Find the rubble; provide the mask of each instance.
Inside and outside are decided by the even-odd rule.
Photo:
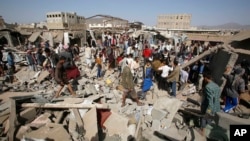
[[[1,104],[0,108],[1,140],[5,137],[14,140],[14,139],[21,140],[36,139],[61,140],[65,141],[70,140],[89,140],[93,141],[102,140],[102,141],[119,140],[123,141],[132,138],[139,140],[152,140],[156,141],[167,140],[205,140],[210,135],[203,136],[196,130],[198,119],[203,116],[199,113],[201,104],[202,96],[196,89],[195,84],[189,84],[177,93],[177,97],[170,97],[168,91],[159,90],[156,83],[153,81],[153,86],[146,94],[146,99],[141,101],[145,106],[137,106],[136,102],[127,97],[126,101],[126,105],[121,108],[122,89],[119,83],[119,72],[114,70],[109,70],[104,67],[104,76],[100,80],[96,78],[97,71],[97,67],[89,68],[85,62],[84,51],[79,54],[81,59],[77,64],[82,75],[76,79],[76,84],[72,81],[70,82],[74,87],[78,97],[71,97],[65,86],[59,98],[53,98],[53,94],[58,88],[55,81],[49,78],[50,72],[43,70],[35,72],[30,70],[27,66],[23,66],[15,73],[16,81],[12,84],[7,85],[10,90],[0,94]],[[228,131],[231,123],[240,124],[249,123],[249,119],[240,118],[240,116],[247,118],[249,111],[249,94],[241,95],[241,99],[245,104],[240,105],[235,109],[235,113],[238,112],[237,116],[223,113],[217,113],[217,120],[216,127],[220,127]],[[181,67],[186,67],[210,53],[215,53],[220,47],[206,52]],[[142,77],[139,77],[135,88],[138,95],[142,93],[141,88]],[[209,135],[214,134],[212,130],[215,127],[208,127]],[[234,64],[233,57],[229,57],[228,62]],[[0,81],[6,81],[2,78]],[[217,76],[221,75],[218,72]]]

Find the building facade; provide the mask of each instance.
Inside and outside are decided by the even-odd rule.
[[[190,14],[162,14],[164,15],[159,15],[157,18],[157,28],[170,29],[189,29],[191,26],[191,21],[192,15]]]
[[[46,14],[47,24],[47,28],[50,30],[80,30],[84,30],[86,29],[85,18],[82,16],[78,16],[75,12],[71,13],[67,12],[49,12]]]

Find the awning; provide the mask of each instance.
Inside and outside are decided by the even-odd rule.
[[[35,42],[39,36],[40,36],[41,32],[36,32],[32,33],[32,34],[29,38],[28,40],[31,42]]]

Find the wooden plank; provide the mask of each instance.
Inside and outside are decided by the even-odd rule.
[[[73,108],[82,109],[89,109],[95,107],[98,109],[108,109],[108,106],[107,105],[99,104],[75,104],[59,103],[25,103],[21,104],[22,107],[41,108],[54,108],[59,109],[57,108],[62,109],[75,109]]]
[[[197,56],[190,60],[186,63],[181,65],[181,68],[184,68],[189,66],[203,58],[212,53],[216,52],[219,48],[224,48],[222,47],[214,47],[210,49],[205,51],[201,54],[198,56]]]
[[[9,126],[10,124],[9,128],[10,127],[8,136],[10,141],[14,141],[14,136],[16,124],[16,101],[14,99],[10,99],[10,104],[11,102],[10,107],[10,112],[11,110],[9,121],[10,119]]]

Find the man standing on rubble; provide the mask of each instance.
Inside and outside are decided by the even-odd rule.
[[[124,68],[122,72],[122,76],[121,85],[123,86],[123,90],[122,103],[121,107],[124,107],[125,106],[125,102],[126,98],[128,95],[133,99],[135,100],[138,106],[142,106],[143,104],[139,102],[139,100],[137,96],[137,94],[134,87],[133,76],[131,72],[129,65],[128,67],[128,63],[126,60],[127,65]]]
[[[72,96],[76,96],[75,92],[74,92],[72,87],[70,83],[68,82],[67,77],[65,73],[66,72],[64,67],[63,64],[65,63],[66,59],[66,57],[62,56],[59,59],[59,61],[56,66],[55,73],[55,80],[60,86],[59,90],[56,92],[55,96],[56,98],[59,97],[62,90],[65,84],[66,85],[67,85],[68,88]]]
[[[204,130],[207,124],[211,123],[211,117],[215,115],[215,113],[220,111],[220,88],[216,83],[212,81],[212,77],[210,71],[207,70],[207,71],[203,73],[204,80],[205,86],[203,90],[203,100],[201,104],[201,113],[205,116],[199,121],[201,121],[200,125],[201,127],[201,131],[204,136],[205,131],[206,130]]]
[[[239,69],[234,70],[234,75],[228,73],[230,72],[232,68],[228,66],[227,66],[225,71],[223,75],[223,77],[227,80],[226,83],[226,84],[222,92],[222,93],[225,97],[225,106],[223,110],[224,112],[228,112],[233,109],[238,105],[238,98],[240,95],[241,94],[245,92],[245,82],[242,78],[242,74],[243,70],[242,68],[237,68]]]

